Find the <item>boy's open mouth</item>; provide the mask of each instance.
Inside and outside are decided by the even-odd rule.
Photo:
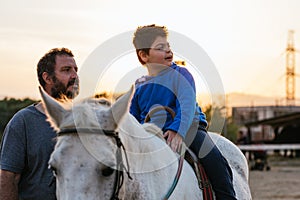
[[[172,60],[174,58],[171,56],[167,56],[169,57],[165,57],[165,60]]]

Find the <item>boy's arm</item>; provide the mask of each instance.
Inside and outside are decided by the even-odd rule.
[[[20,174],[4,170],[0,170],[0,192],[1,200],[18,200],[18,185],[20,178]]]
[[[176,115],[173,122],[167,129],[168,130],[172,130],[176,132],[181,135],[182,138],[185,138],[186,135],[194,118],[196,109],[196,102],[195,85],[194,80],[192,76],[185,68],[181,68],[181,71],[177,73],[177,91],[175,92],[177,97],[176,107],[179,108],[177,111]]]

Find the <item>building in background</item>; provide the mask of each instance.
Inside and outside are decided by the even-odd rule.
[[[299,119],[300,121],[300,106],[255,106],[251,107],[232,107],[232,118],[233,122],[241,128],[240,130],[246,132],[248,139],[249,143],[270,143],[275,142],[279,138],[283,138],[282,142],[291,141],[295,140],[295,143],[299,143],[300,141],[296,141],[296,138],[291,138],[291,132],[295,129],[300,126]],[[300,131],[298,135],[300,136]]]

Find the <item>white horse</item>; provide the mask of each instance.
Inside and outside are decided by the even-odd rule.
[[[56,178],[56,190],[57,198],[63,200],[127,199],[145,199],[154,200],[165,199],[174,181],[178,167],[178,155],[175,155],[165,142],[152,133],[162,134],[158,127],[150,124],[140,125],[128,111],[128,107],[133,89],[124,95],[111,106],[104,100],[88,99],[74,103],[68,102],[62,103],[57,101],[41,90],[41,94],[48,118],[52,125],[58,132],[57,143],[49,161],[49,165],[54,171]],[[213,140],[229,163],[233,172],[233,182],[238,200],[251,200],[251,195],[248,183],[248,166],[245,157],[235,145],[225,138],[217,134],[209,133]],[[195,173],[188,163],[184,162],[181,175],[176,186],[169,199],[184,200],[202,199],[202,191],[199,187]]]

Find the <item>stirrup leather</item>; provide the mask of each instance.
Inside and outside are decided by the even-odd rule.
[[[202,191],[203,189],[203,199],[206,200],[213,200],[213,193],[211,184],[207,176],[205,171],[198,158],[189,148],[186,148],[185,157],[186,161],[190,164],[194,171],[196,175],[198,182],[199,187]]]

